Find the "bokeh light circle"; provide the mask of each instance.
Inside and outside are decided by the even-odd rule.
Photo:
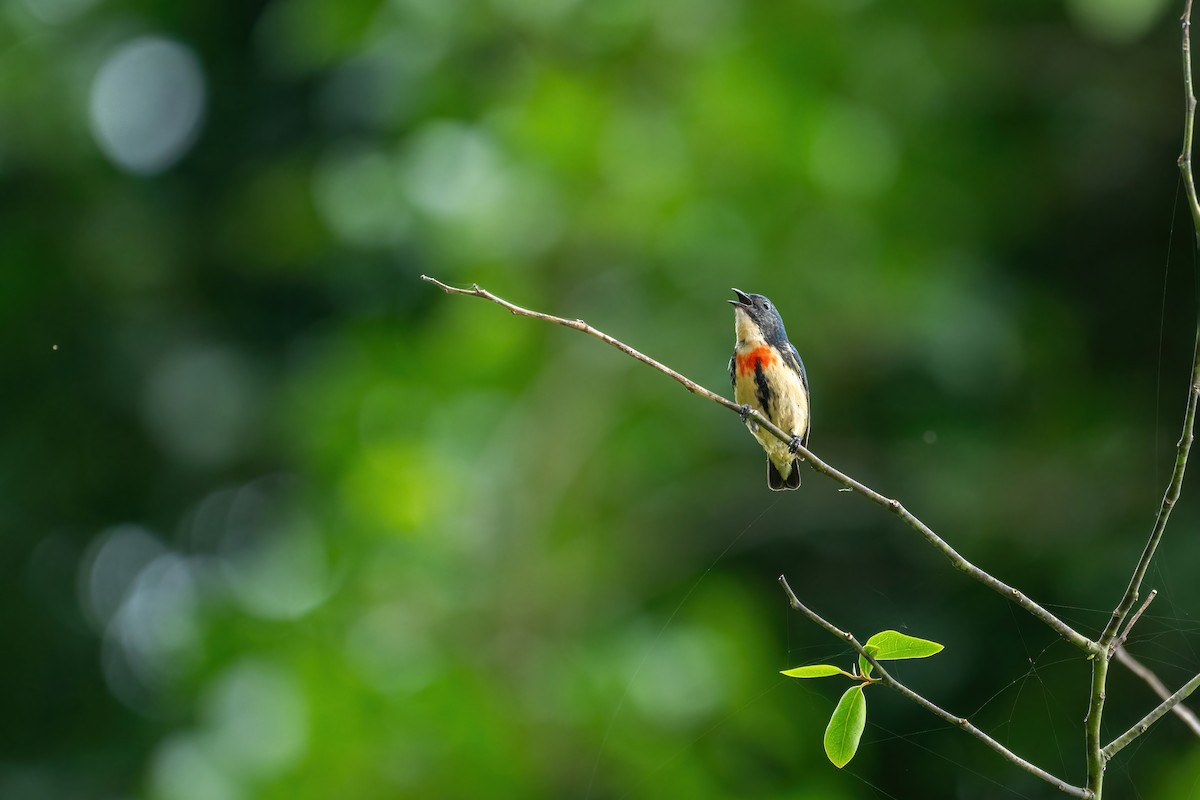
[[[206,89],[202,70],[191,50],[180,43],[158,37],[141,37],[122,44],[103,62],[92,85],[89,100],[89,121],[93,135],[99,147],[114,164],[129,172],[146,175],[159,173],[171,167],[187,152],[196,139],[204,113]]]

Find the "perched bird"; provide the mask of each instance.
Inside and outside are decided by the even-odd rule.
[[[767,297],[732,289],[738,299],[728,301],[734,305],[736,341],[729,368],[735,401],[743,406],[743,419],[768,456],[768,488],[776,491],[797,489],[801,482],[797,446],[808,444],[810,427],[810,407],[808,383],[804,366],[795,348],[788,340],[781,316]],[[793,436],[791,442],[783,442],[748,418],[753,409]]]

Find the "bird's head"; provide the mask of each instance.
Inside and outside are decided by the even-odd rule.
[[[777,310],[768,298],[762,295],[745,293],[736,289],[732,289],[737,299],[728,301],[735,308],[735,325],[739,340],[761,338],[771,343],[785,341],[787,337],[782,320]]]

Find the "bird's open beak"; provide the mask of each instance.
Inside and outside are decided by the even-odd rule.
[[[733,305],[747,308],[751,306],[751,298],[745,293],[735,288],[732,289],[738,299],[734,300],[729,300],[728,302]]]

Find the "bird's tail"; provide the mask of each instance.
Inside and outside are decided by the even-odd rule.
[[[784,478],[770,459],[767,460],[768,482],[769,488],[774,491],[781,491],[798,489],[801,484],[801,473],[798,459],[793,459],[788,476]]]

